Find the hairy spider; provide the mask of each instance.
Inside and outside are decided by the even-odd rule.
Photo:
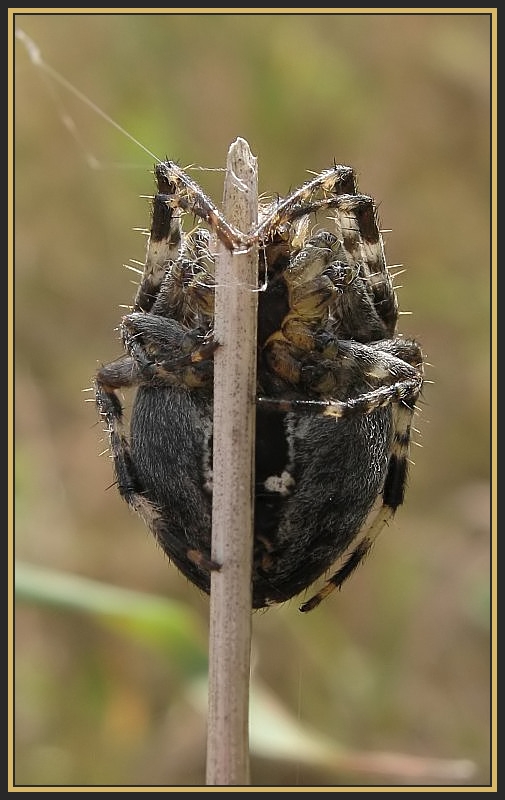
[[[369,551],[375,539],[404,500],[412,419],[423,384],[423,359],[419,344],[396,333],[398,308],[372,198],[358,193],[353,169],[338,164],[316,176],[287,196],[260,208],[258,227],[246,235],[230,225],[200,187],[172,161],[156,165],[157,193],[153,200],[151,228],[143,273],[131,313],[122,318],[120,328],[125,354],[99,370],[95,380],[96,405],[106,423],[119,493],[146,524],[170,559],[194,584],[209,593],[211,570],[220,567],[211,560],[213,361],[214,242],[216,236],[232,253],[259,244],[259,271],[265,290],[259,293],[258,317],[254,547],[252,587],[254,609],[285,601],[306,589],[350,549],[341,565],[317,593],[300,607],[308,612],[352,573]],[[128,435],[123,431],[123,411],[117,390],[137,386]],[[200,222],[191,233],[184,233],[181,222],[187,212]],[[330,212],[323,230],[316,225],[317,212]],[[383,500],[367,528],[365,523],[379,496]]]

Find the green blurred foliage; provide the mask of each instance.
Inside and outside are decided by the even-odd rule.
[[[87,389],[97,366],[120,354],[115,325],[135,290],[123,263],[143,258],[145,241],[133,228],[148,226],[154,155],[213,169],[223,167],[229,145],[238,135],[247,139],[259,162],[260,192],[281,194],[335,161],[355,167],[361,190],[377,199],[389,263],[405,265],[400,288],[401,331],[420,340],[430,366],[421,412],[407,501],[365,565],[344,589],[307,616],[298,613],[296,601],[254,616],[253,665],[255,676],[299,723],[346,748],[475,763],[469,785],[486,785],[490,779],[490,320],[491,300],[490,15],[485,13],[398,14],[230,13],[15,14],[15,25],[36,43],[45,62],[145,147],[145,151],[44,70],[35,68],[22,41],[15,45],[15,269],[14,273],[16,554],[26,564],[15,616],[15,782],[26,786],[203,785],[206,735],[201,713],[191,701],[196,671],[186,663],[193,634],[196,654],[207,631],[208,602],[173,569],[113,490],[110,460],[98,454],[107,447]],[[437,781],[434,776],[412,777],[397,758],[391,774],[374,773],[372,765],[336,770],[313,758],[276,759],[254,750],[251,777],[254,785],[404,785]],[[134,624],[101,625],[94,610],[74,602],[74,597],[94,596],[93,581],[139,594]],[[143,605],[147,594],[167,599],[189,614],[174,650],[163,604]],[[67,575],[66,592],[51,601],[29,565]],[[222,195],[222,172],[192,172],[216,201]]]

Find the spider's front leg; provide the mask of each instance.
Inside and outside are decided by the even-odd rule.
[[[230,248],[235,241],[233,232],[217,210],[194,182],[177,167],[168,162],[156,165],[155,172],[158,192],[152,199],[151,222],[142,277],[134,302],[133,311],[158,313],[178,319],[182,322],[191,316],[192,292],[186,291],[192,280],[196,284],[212,283],[208,276],[213,274],[213,259],[209,249],[210,233],[200,227],[191,235],[184,235],[181,226],[181,217],[185,211],[191,210],[204,220],[219,221],[217,232]],[[161,300],[162,312],[156,310],[160,305],[160,292],[165,296]]]
[[[325,209],[334,205],[337,197],[344,194],[356,194],[356,182],[353,169],[347,166],[335,164],[332,168],[325,170],[306,182],[288,196],[270,205],[256,229],[255,234],[260,240],[269,241],[275,233],[296,220],[306,216],[321,208]]]
[[[196,217],[206,222],[229,251],[248,249],[253,242],[253,238],[243,233],[237,229],[226,220],[221,212],[204,192],[200,186],[195,182],[177,165],[171,161],[159,163],[155,168],[158,185],[170,186],[170,195],[167,199],[167,204],[173,208],[192,213]]]
[[[180,222],[180,212],[172,207],[170,200],[174,186],[168,182],[163,174],[157,174],[157,183],[158,193],[152,200],[151,226],[147,243],[146,254],[141,282],[137,291],[134,303],[134,311],[150,311],[155,301],[166,274],[167,264],[177,260],[181,249],[182,233]]]
[[[335,207],[335,230],[351,260],[360,265],[360,274],[368,287],[376,310],[379,315],[389,337],[394,336],[398,315],[398,307],[396,295],[386,263],[382,235],[380,231],[375,205],[371,197],[364,195],[350,195],[340,197]]]

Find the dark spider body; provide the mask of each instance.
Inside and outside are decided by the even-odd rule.
[[[186,236],[179,225],[183,212],[193,212],[232,252],[259,243],[259,269],[265,288],[259,293],[254,531],[253,608],[259,608],[294,597],[327,572],[352,545],[354,549],[322,589],[301,607],[308,611],[351,574],[404,499],[411,421],[424,378],[419,345],[396,334],[397,300],[385,262],[373,204],[369,197],[357,194],[352,169],[340,165],[322,173],[286,198],[264,209],[257,230],[245,235],[230,226],[196,184],[175,165],[167,161],[156,168],[158,186],[143,276],[132,313],[122,319],[121,329],[126,355],[98,371],[95,383],[97,405],[107,424],[119,492],[144,520],[170,559],[197,586],[209,593],[211,570],[220,567],[211,560],[213,365],[213,261],[210,236],[204,227]],[[128,438],[122,430],[122,408],[116,392],[125,386],[137,386]],[[308,233],[308,222],[321,210],[333,209],[332,229]],[[367,531],[358,539],[376,499],[382,495],[382,504]]]

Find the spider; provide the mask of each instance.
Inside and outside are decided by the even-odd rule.
[[[419,343],[397,334],[398,306],[372,199],[358,192],[353,168],[337,164],[311,178],[288,196],[260,207],[258,227],[246,235],[230,225],[200,187],[173,161],[155,165],[157,192],[152,202],[152,221],[142,276],[132,308],[119,325],[125,354],[97,371],[94,384],[97,407],[106,425],[119,493],[145,523],[169,558],[192,583],[209,594],[211,570],[220,568],[211,558],[213,364],[214,245],[216,237],[233,253],[258,244],[261,290],[258,309],[255,485],[252,608],[281,603],[303,592],[340,562],[336,570],[299,610],[308,612],[349,577],[368,554],[378,534],[404,501],[412,420],[423,384],[423,358]],[[118,391],[126,387],[137,387],[127,433]],[[188,213],[199,223],[187,234],[181,222]],[[324,228],[316,222],[319,214],[327,212]]]

